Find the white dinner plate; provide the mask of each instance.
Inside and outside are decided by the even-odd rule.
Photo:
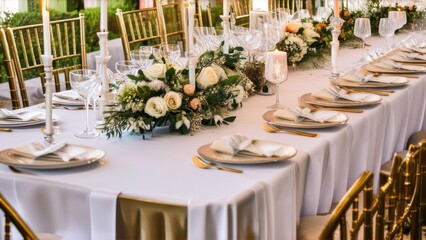
[[[260,164],[274,162],[281,161],[285,160],[294,156],[297,152],[296,148],[281,143],[269,141],[259,140],[253,140],[258,141],[264,144],[269,144],[280,145],[286,149],[286,155],[282,157],[264,157],[248,155],[238,155],[238,154],[234,156],[216,151],[209,146],[212,144],[208,144],[201,146],[198,150],[198,154],[203,158],[207,160],[212,161],[223,163],[236,164]]]
[[[16,155],[12,153],[13,149],[7,149],[0,152],[0,163],[11,166],[16,167],[32,169],[57,169],[70,168],[79,166],[86,165],[93,163],[101,159],[105,156],[105,152],[99,149],[89,147],[85,147],[90,152],[86,153],[88,158],[83,160],[73,159],[69,161],[62,161],[58,158],[53,161],[51,155],[46,155],[46,157],[41,156],[35,160],[27,157]]]
[[[9,128],[14,127],[23,127],[28,126],[39,125],[45,123],[45,119],[43,118],[41,118],[39,119],[27,121],[11,120],[0,120],[0,127],[5,127]],[[52,116],[54,122],[59,121],[60,117],[58,115],[54,114]]]
[[[263,119],[270,124],[281,127],[299,128],[306,129],[313,129],[326,128],[338,126],[345,124],[348,120],[348,116],[345,114],[339,112],[327,110],[318,110],[312,113],[313,114],[321,112],[322,113],[333,112],[337,114],[335,116],[322,123],[309,120],[305,120],[301,122],[296,122],[278,117],[274,116],[273,114],[276,110],[270,110],[263,115]]]
[[[352,101],[339,99],[334,101],[327,100],[318,98],[311,95],[311,93],[309,93],[302,96],[301,95],[301,100],[306,103],[325,107],[357,107],[373,105],[380,103],[382,99],[381,97],[375,94],[367,93],[351,93],[350,95],[362,94],[370,96],[364,100],[366,101],[358,102]]]

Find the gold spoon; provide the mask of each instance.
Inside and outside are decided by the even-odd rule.
[[[12,132],[13,130],[14,129],[8,128],[0,128],[0,132]]]
[[[201,158],[197,156],[193,156],[192,159],[193,163],[200,168],[205,169],[207,169],[213,167],[218,169],[236,173],[241,173],[244,171],[236,169],[223,166],[219,165],[217,165],[214,163],[206,161]]]
[[[292,129],[285,128],[279,127],[279,128],[268,123],[264,122],[262,126],[264,130],[270,133],[282,132],[286,132],[302,136],[311,137],[317,137],[320,135],[318,134],[305,132]]]

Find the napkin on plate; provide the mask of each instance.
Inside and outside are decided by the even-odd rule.
[[[318,98],[331,101],[335,101],[339,99],[343,99],[355,102],[362,102],[367,98],[368,98],[369,94],[360,94],[362,93],[354,94],[348,94],[346,90],[342,89],[339,89],[332,86],[330,86],[326,88],[316,92],[313,92],[311,95]]]
[[[394,56],[397,56],[403,59],[410,60],[426,60],[426,55],[421,54],[414,52],[406,53],[408,52],[401,52]]]
[[[11,152],[16,155],[23,156],[28,158],[35,159],[39,157],[46,156],[43,160],[62,161],[67,162],[73,159],[82,160],[90,159],[86,154],[88,149],[82,146],[73,145],[69,145],[63,142],[56,143],[51,145],[44,144],[39,142],[34,142],[29,144],[17,147],[11,149]],[[52,155],[51,157],[47,157],[48,153]]]
[[[409,49],[416,52],[424,54],[426,54],[426,49],[424,46],[423,48],[417,47],[410,47]]]
[[[214,141],[210,146],[213,150],[227,154],[231,155],[235,155],[239,153],[259,156],[270,157],[276,156],[277,157],[282,157],[287,156],[287,151],[284,145],[277,143],[270,142],[264,141],[253,140],[241,135],[237,134],[230,136],[225,136],[219,139]]]
[[[274,116],[288,120],[290,120],[296,122],[301,122],[307,119],[311,120],[311,121],[323,123],[328,120],[329,121],[340,113],[333,111],[325,111],[321,110],[313,112],[308,108],[292,107],[288,107],[288,108],[276,110],[273,114]]]
[[[63,91],[54,93],[54,97],[55,96],[62,99],[74,101],[83,101],[83,98],[76,92],[72,90],[66,90],[68,91]]]
[[[0,108],[0,120],[5,120],[22,121],[26,122],[28,121],[44,119],[46,113],[42,112],[34,111],[23,110],[25,111],[18,110],[20,111],[12,111],[4,108]]]
[[[381,76],[375,77],[372,75],[363,75],[359,73],[355,74],[352,74],[344,75],[343,78],[345,80],[358,83],[360,84],[364,84],[368,82],[387,83],[404,83],[408,81],[405,77],[395,76]]]
[[[382,61],[375,64],[375,65],[383,68],[395,70],[401,69],[405,70],[414,71],[421,71],[426,70],[426,68],[422,66],[420,66],[410,65],[397,63],[391,60],[384,60]]]

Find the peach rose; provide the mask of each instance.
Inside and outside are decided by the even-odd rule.
[[[289,22],[291,23],[286,24],[285,29],[286,32],[293,33],[297,33],[300,27],[300,24]]]
[[[195,86],[191,84],[185,84],[183,88],[184,93],[189,96],[192,96],[194,94],[195,90]]]
[[[190,106],[193,110],[197,110],[201,103],[199,99],[197,98],[193,98],[190,102]]]

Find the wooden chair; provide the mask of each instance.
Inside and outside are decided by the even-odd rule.
[[[166,39],[162,27],[157,8],[146,8],[138,10],[124,12],[120,9],[117,8],[116,17],[118,24],[119,31],[123,46],[124,56],[126,60],[131,60],[130,55],[130,51],[139,47],[142,45],[150,45],[157,46],[166,41]]]
[[[249,25],[250,19],[250,12],[252,9],[252,1],[248,0],[233,0],[231,3],[231,8],[234,15],[235,13],[236,25],[237,26],[248,27]]]
[[[27,240],[34,240],[39,239],[31,229],[19,215],[15,210],[1,194],[0,195],[0,207],[3,212],[4,212],[5,218],[5,234],[4,239],[7,240],[11,239],[11,224],[13,224],[18,230],[21,234],[24,239]]]
[[[187,239],[187,206],[174,204],[163,202],[152,201],[144,199],[136,199],[132,197],[122,195],[118,198],[117,207],[117,224],[116,239],[165,239],[170,240]]]
[[[183,5],[181,0],[168,1],[168,3],[163,5],[161,4],[161,0],[157,0],[157,9],[162,26],[163,30],[164,28],[164,33],[165,43],[176,43],[179,41],[185,42],[184,24],[183,17]]]
[[[35,24],[35,25],[15,27],[9,27],[1,31],[3,48],[9,47],[10,51],[4,55],[10,55],[5,58],[7,69],[12,99],[15,108],[30,106],[25,84],[25,80],[36,76],[40,76],[43,92],[45,89],[44,67],[41,58],[43,51],[43,31],[42,24]],[[85,42],[85,31],[84,16],[82,13],[76,18],[54,21],[50,22],[50,34],[52,46],[53,64],[53,73],[56,91],[61,91],[61,83],[60,74],[63,73],[65,86],[63,89],[71,89],[69,78],[69,71],[78,68],[87,68],[87,60]],[[17,105],[16,93],[11,91],[16,91],[17,86],[13,86],[13,82],[17,82],[20,90],[20,94],[22,105]],[[6,35],[8,44],[3,44]]]

